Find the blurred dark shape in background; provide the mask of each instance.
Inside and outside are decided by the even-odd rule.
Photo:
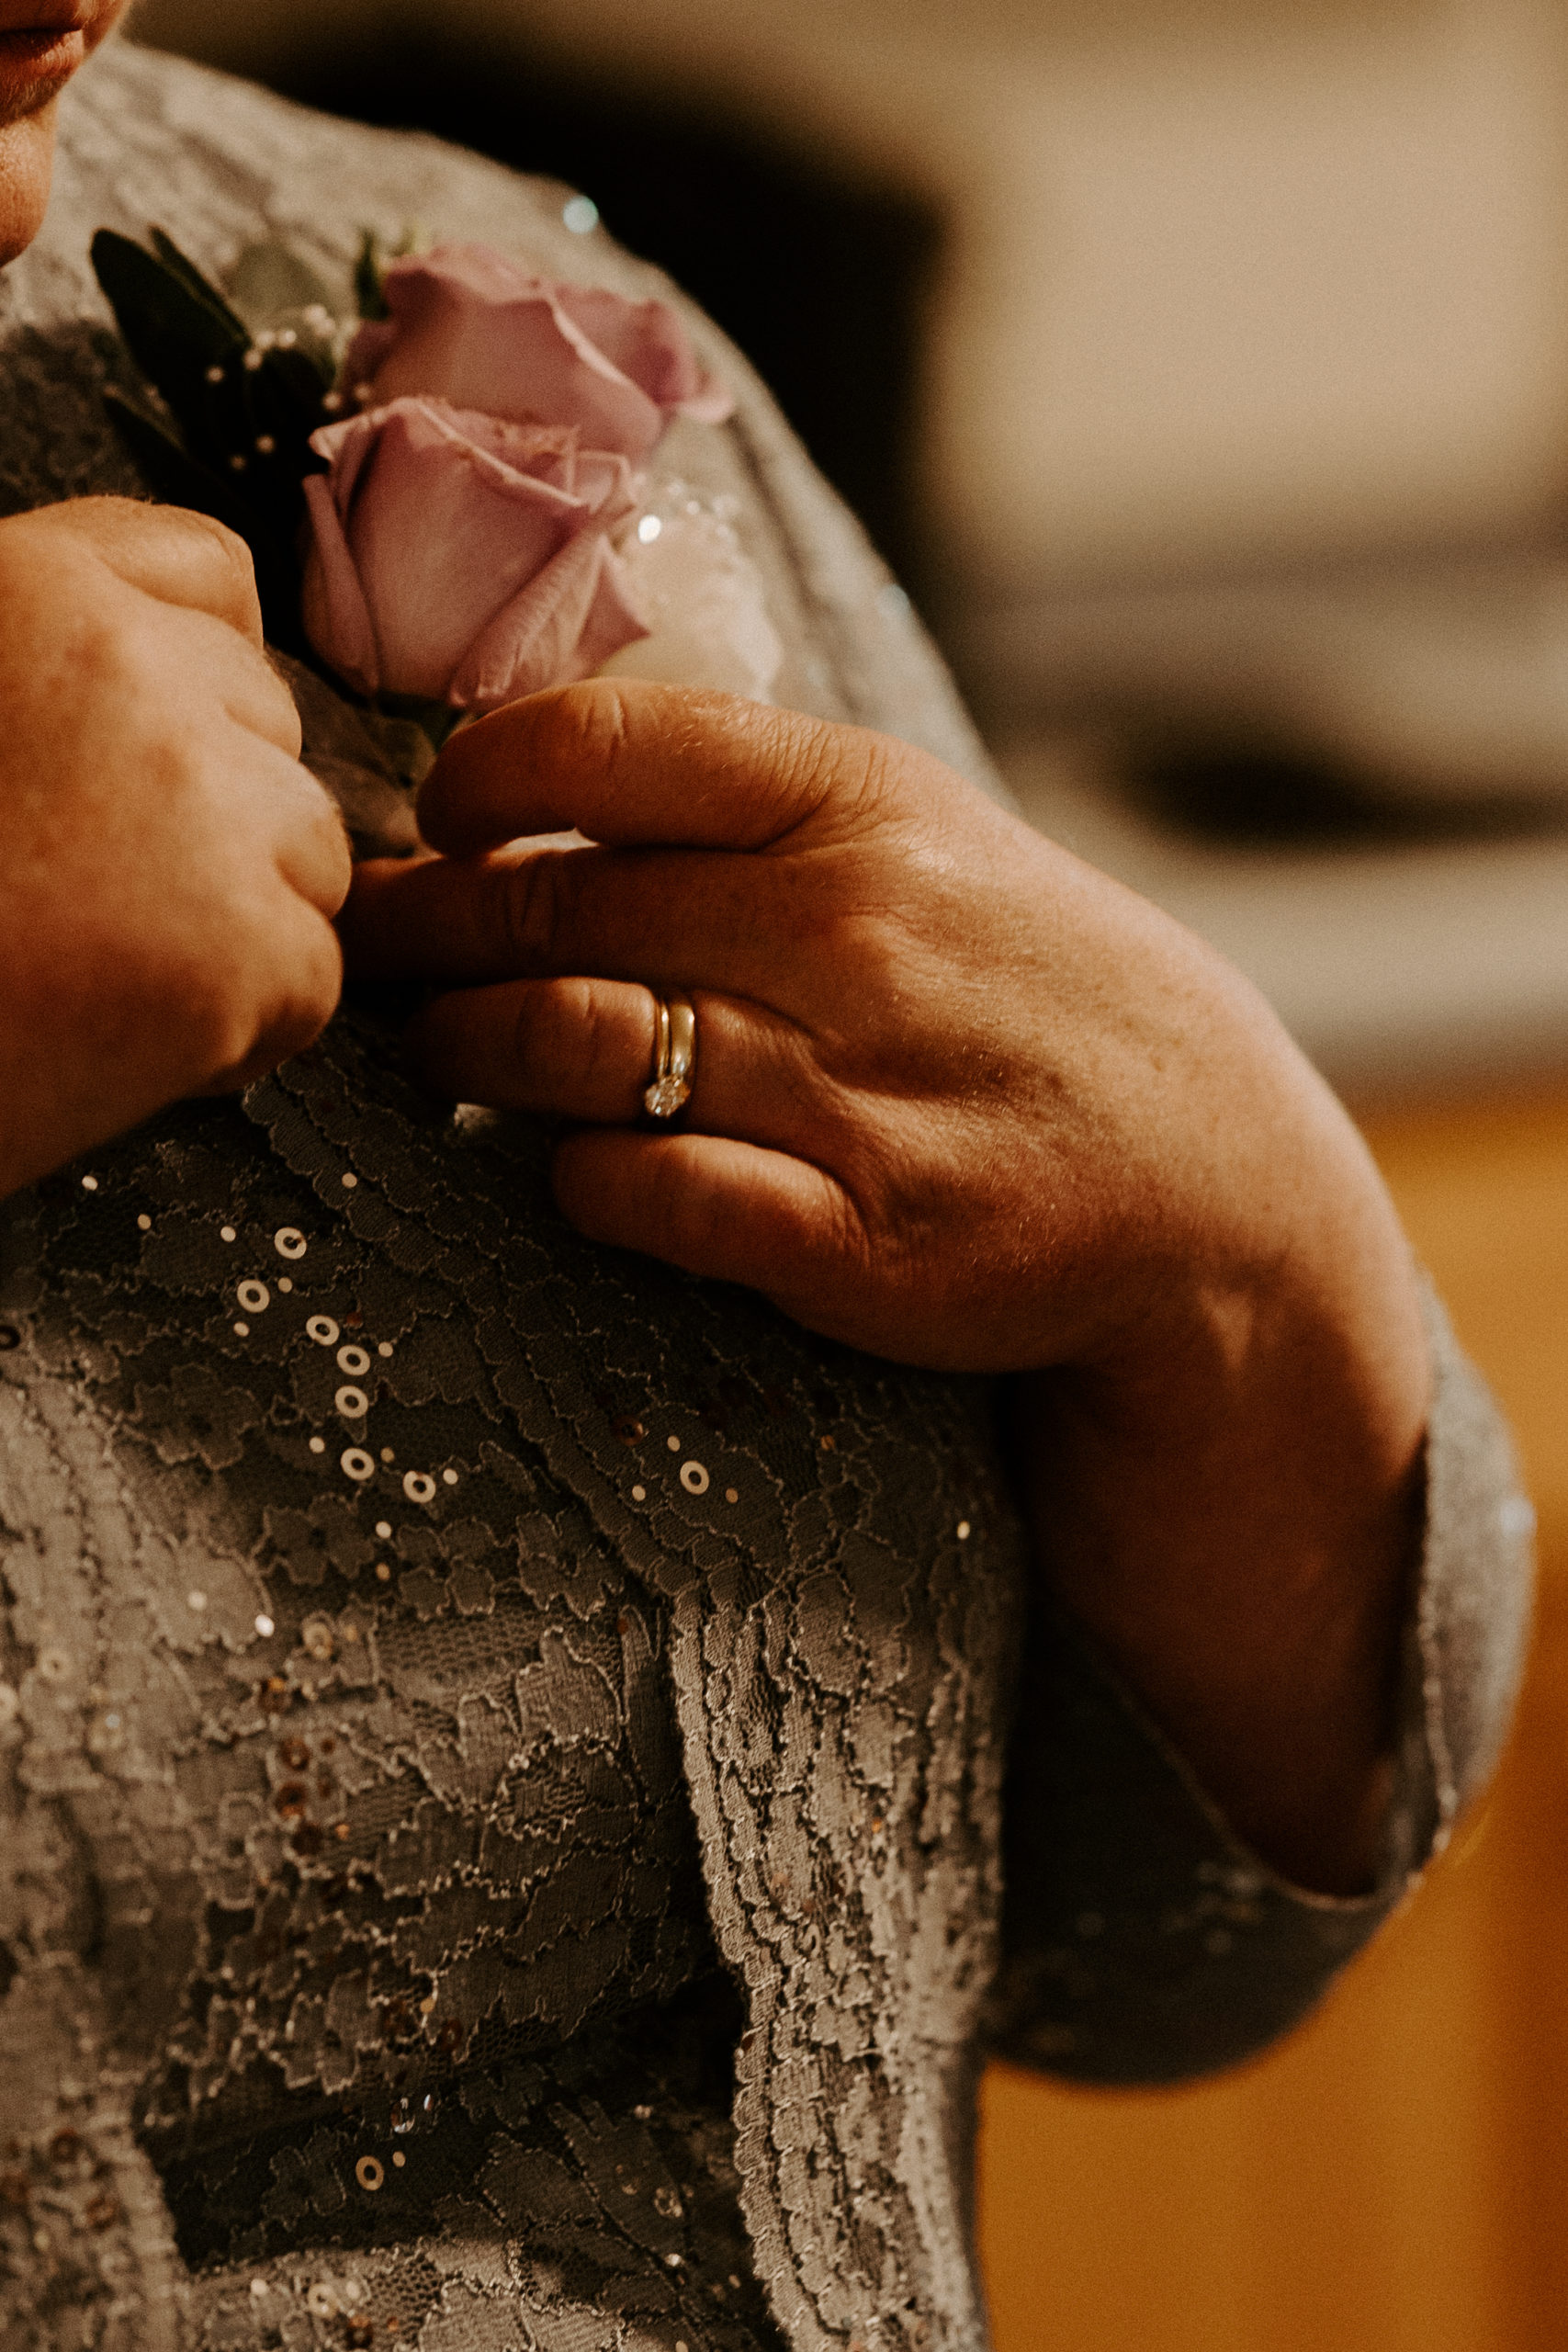
[[[1434,811],[1376,797],[1364,779],[1324,757],[1311,759],[1284,743],[1238,735],[1218,742],[1211,733],[1186,740],[1164,729],[1146,741],[1129,734],[1123,747],[1127,794],[1156,821],[1245,846],[1504,838],[1539,829],[1540,809],[1523,796]]]

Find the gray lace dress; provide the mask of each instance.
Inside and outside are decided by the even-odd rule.
[[[1382,1886],[1358,1905],[1303,1896],[1239,1848],[1171,1754],[1037,1596],[998,1464],[987,1388],[863,1361],[794,1329],[755,1299],[584,1245],[555,1215],[530,1123],[435,1114],[400,1078],[395,1036],[361,1011],[242,1102],[185,1105],[5,1205],[0,1227],[0,2346],[420,2347],[420,2352],[766,2352],[983,2346],[968,2217],[975,2075],[990,2049],[1088,2079],[1160,2078],[1234,2060],[1295,2019],[1402,1893],[1495,1753],[1517,1673],[1526,1612],[1528,1519],[1495,1419],[1440,1328],[1425,1571],[1410,1626],[1401,1770]],[[256,235],[281,234],[341,276],[363,224],[498,239],[554,269],[639,287],[650,274],[560,227],[560,194],[433,145],[324,123],[222,79],[112,43],[65,101],[57,197],[44,237],[0,282],[0,506],[134,487],[99,405],[124,363],[85,268],[91,230],[162,223],[217,272]],[[897,730],[983,775],[976,741],[898,597],[735,354],[719,355],[743,396],[733,427],[679,426],[663,457],[708,494],[729,493],[791,650],[784,698]],[[311,757],[369,841],[407,822],[376,736],[320,687],[303,695]]]

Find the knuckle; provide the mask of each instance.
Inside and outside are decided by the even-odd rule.
[[[861,729],[823,728],[804,750],[809,757],[808,783],[819,797],[853,815],[860,824],[874,821],[898,795],[899,775],[893,746],[875,733]]]
[[[188,602],[260,638],[260,623],[253,560],[245,541],[215,517],[186,508],[142,505],[131,501],[115,501],[118,513],[105,519],[105,528],[94,534],[111,564],[118,559],[166,602]]]
[[[126,527],[157,532],[164,537],[183,540],[191,554],[199,554],[220,579],[236,583],[249,583],[254,573],[249,548],[240,536],[215,517],[193,509],[175,506],[143,506],[132,502],[115,502],[129,508],[132,519]]]
[[[290,966],[288,996],[280,1014],[279,1032],[287,1040],[286,1051],[300,1051],[319,1035],[335,1012],[342,987],[343,969],[341,950],[329,925],[319,920],[312,922]]]
[[[158,701],[159,683],[158,648],[141,624],[141,616],[133,609],[83,594],[76,604],[59,642],[62,659],[86,684],[80,694],[79,707],[85,718],[105,708],[118,707],[128,735],[136,735]]]
[[[569,983],[572,1001],[562,1011],[570,1011],[571,1031],[583,1080],[596,1095],[608,1090],[624,1091],[627,1079],[626,1023],[618,1018],[602,993],[588,982]]]
[[[216,517],[190,509],[172,508],[166,511],[177,526],[195,537],[204,540],[212,551],[215,560],[235,577],[249,578],[253,569],[249,549],[241,537]]]
[[[492,875],[496,955],[503,970],[525,972],[549,966],[559,933],[561,918],[562,859],[546,853],[525,858],[516,865],[498,870]]]
[[[336,1008],[342,969],[324,949],[310,960],[311,968],[299,968],[290,974],[288,985],[268,1007],[257,1027],[254,1046],[248,1061],[248,1075],[260,1075],[308,1048],[322,1032]]]
[[[628,746],[632,725],[625,695],[614,680],[594,680],[566,687],[540,698],[544,739],[537,749],[542,761],[555,757],[575,767],[613,769]]]
[[[178,993],[191,1028],[193,1052],[207,1077],[229,1076],[243,1084],[312,1044],[333,1013],[342,986],[342,958],[335,936],[328,923],[296,899],[288,910],[252,908],[235,911],[209,953],[186,977]]]
[[[547,1082],[558,1083],[569,1077],[573,1097],[598,1106],[625,1093],[627,1081],[626,1024],[593,981],[574,978],[554,981],[547,989],[525,989],[515,1008],[513,1047],[517,1065]]]
[[[254,991],[249,984],[248,957],[235,952],[220,962],[215,956],[186,967],[165,994],[171,1009],[175,1011],[186,1034],[186,1054],[204,1081],[244,1069],[256,1047],[260,1026]]]
[[[815,1204],[814,1216],[820,1219],[820,1230],[816,1236],[829,1259],[840,1269],[840,1278],[852,1285],[863,1284],[874,1277],[881,1251],[875,1247],[864,1211],[853,1194],[842,1184],[823,1182],[820,1199]]]
[[[15,519],[6,527],[40,537],[51,537],[64,531],[74,538],[121,542],[131,533],[144,530],[163,512],[148,501],[115,494],[99,494],[77,498],[67,498]]]
[[[253,559],[244,540],[214,517],[176,509],[194,547],[199,540],[211,583],[207,599],[210,608],[226,619],[239,617],[249,631],[253,628],[260,643],[260,612]]]
[[[353,849],[341,810],[306,770],[299,771],[314,787],[300,828],[309,844],[313,888],[310,892],[311,902],[328,918],[335,917],[347,899],[354,876]]]
[[[800,1201],[803,1242],[808,1236],[811,1250],[836,1269],[835,1278],[852,1288],[887,1283],[895,1269],[918,1244],[896,1210],[891,1216],[876,1145],[868,1149],[864,1133],[854,1133],[854,1148],[842,1152],[835,1174],[821,1170],[819,1182]]]
[[[63,501],[58,507],[42,510],[44,514],[75,528],[96,531],[105,528],[115,530],[139,528],[164,511],[148,500],[108,492]]]
[[[259,716],[266,723],[269,739],[276,741],[298,761],[303,747],[303,725],[294,693],[266,650],[248,647],[238,650],[242,658],[250,665],[248,674],[254,681]]]
[[[910,755],[908,747],[864,729],[781,708],[748,707],[733,720],[744,738],[746,764],[769,779],[770,795],[783,820],[777,837],[782,841],[801,825],[822,820],[858,832],[873,827],[894,805],[908,798],[904,770]]]
[[[514,1051],[519,1067],[554,1070],[563,1064],[571,1049],[574,1026],[584,1015],[581,984],[565,980],[545,989],[525,988],[519,991],[514,1013]]]

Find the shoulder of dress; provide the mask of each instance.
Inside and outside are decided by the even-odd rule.
[[[413,221],[438,239],[480,239],[525,247],[541,267],[565,270],[582,252],[560,218],[567,191],[424,134],[375,128],[330,116],[214,69],[115,37],[77,78],[61,104],[59,192],[68,198],[92,194],[103,220],[158,220],[180,240],[225,260],[246,236],[275,234],[352,259],[366,227],[393,237]],[[604,241],[613,277],[639,269]]]
[[[678,422],[661,449],[659,464],[705,495],[736,500],[743,543],[763,574],[771,614],[790,652],[779,698],[825,718],[854,719],[923,746],[997,796],[1006,797],[941,661],[856,521],[825,483],[745,358],[662,272],[620,249],[602,230],[578,234],[563,218],[571,191],[420,134],[374,129],[322,115],[229,75],[118,39],[108,41],[62,100],[57,189],[45,232],[0,293],[0,324],[107,318],[87,265],[91,235],[102,224],[141,237],[153,223],[166,229],[203,269],[222,277],[246,243],[277,237],[344,288],[367,228],[392,241],[413,222],[436,240],[499,243],[545,273],[671,302],[710,365],[737,394],[737,413],[727,429]]]

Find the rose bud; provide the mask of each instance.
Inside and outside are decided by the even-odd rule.
[[[611,291],[555,282],[529,272],[488,246],[466,244],[441,246],[426,256],[397,259],[385,271],[384,292],[389,316],[360,328],[344,364],[347,381],[380,405],[408,394],[428,396],[515,421],[577,426],[584,444],[640,460],[652,449],[674,413],[719,423],[732,412],[731,396],[698,362],[682,322],[670,305],[656,300],[632,302]]]
[[[310,445],[330,469],[305,479],[310,533],[301,600],[305,628],[312,646],[337,673],[368,696],[389,692],[483,712],[545,687],[587,676],[613,653],[647,633],[607,534],[632,510],[639,485],[622,454],[578,447],[573,429],[528,427],[429,400],[405,398],[318,431]]]

